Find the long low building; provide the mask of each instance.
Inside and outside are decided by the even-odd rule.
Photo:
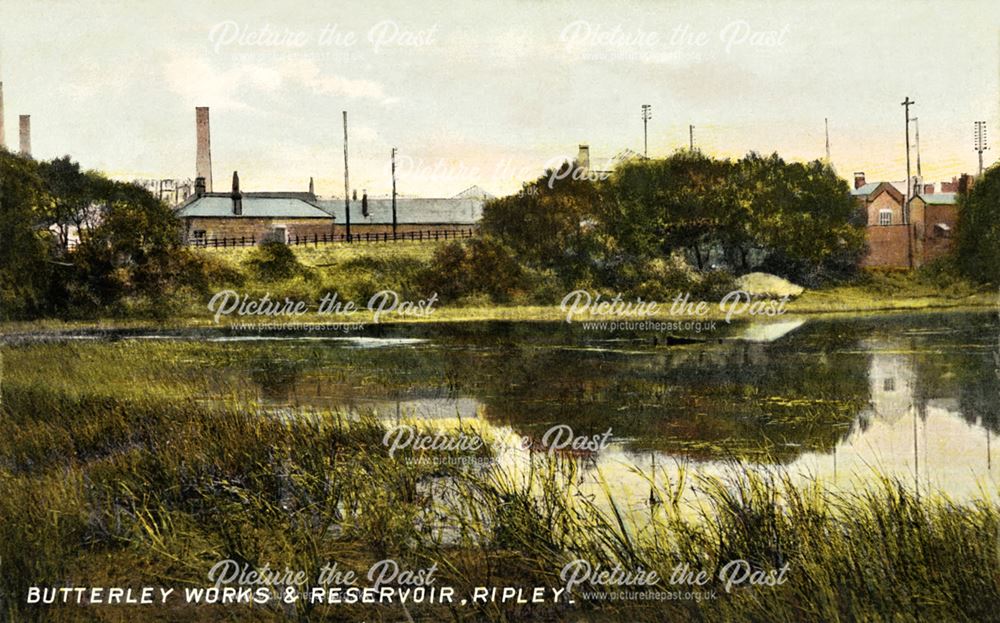
[[[312,191],[306,192],[241,192],[238,174],[234,171],[232,191],[225,193],[205,192],[203,181],[196,180],[195,193],[175,209],[175,214],[183,223],[184,240],[191,244],[215,244],[217,240],[230,244],[258,243],[270,239],[283,241],[344,236],[347,232],[346,206],[343,199],[319,199]],[[401,234],[409,232],[431,232],[475,228],[482,217],[483,205],[490,195],[474,187],[452,198],[424,198],[396,197],[396,231]],[[393,230],[392,198],[351,199],[351,233],[356,235],[369,233],[388,234]]]
[[[469,228],[477,225],[481,219],[484,202],[482,198],[407,198],[396,197],[396,216],[397,232]],[[351,228],[353,233],[391,233],[393,221],[392,199],[368,198],[365,203],[360,200],[351,202]],[[346,230],[346,208],[343,200],[321,200],[317,204],[326,212],[336,217],[339,231]]]

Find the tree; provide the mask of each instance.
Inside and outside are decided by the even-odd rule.
[[[956,255],[959,270],[966,276],[980,282],[1000,284],[1000,166],[994,165],[985,171],[968,192],[959,196]]]
[[[142,297],[154,303],[162,302],[186,281],[189,259],[187,249],[181,244],[180,227],[170,208],[146,190],[133,184],[115,182],[108,186],[109,194],[98,199],[103,207],[99,222],[80,243],[72,256],[77,272],[75,293],[79,296],[77,303],[106,306],[116,303],[127,297]]]
[[[34,161],[0,149],[0,318],[9,319],[39,314],[47,310],[50,281],[54,266],[49,260],[51,237],[44,225],[43,210],[49,199]]]
[[[828,278],[844,276],[854,271],[863,250],[864,240],[863,223],[846,181],[840,178],[826,165],[818,161],[807,163],[786,163],[776,153],[766,157],[751,153],[737,163],[741,211],[747,234],[746,241],[762,253],[761,267],[791,279],[814,284]],[[743,270],[748,270],[743,253]]]
[[[101,202],[109,197],[115,184],[97,172],[81,170],[79,163],[72,161],[68,155],[52,160],[38,163],[39,173],[49,193],[50,201],[46,211],[46,220],[57,235],[60,246],[65,250],[68,248],[71,227],[82,237],[97,224]]]
[[[684,150],[661,160],[638,160],[626,163],[615,172],[604,190],[601,217],[603,229],[614,242],[619,260],[624,262],[667,257],[675,250],[685,250],[699,270],[711,266],[712,252],[719,250],[729,222],[734,219],[734,194],[730,185],[732,165],[728,160],[715,160],[696,152]]]
[[[510,196],[491,200],[485,205],[481,228],[483,232],[496,237],[512,250],[520,260],[536,268],[553,270],[569,284],[588,272],[597,243],[593,230],[599,197],[598,187],[588,177],[565,172],[580,170],[575,163],[566,163],[563,169],[546,171],[541,177],[524,185],[518,193]]]

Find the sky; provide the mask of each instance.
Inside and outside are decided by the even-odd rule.
[[[648,154],[661,157],[688,145],[691,124],[696,147],[719,158],[774,150],[789,160],[813,160],[825,156],[824,119],[828,119],[832,164],[845,179],[862,170],[869,181],[906,179],[903,98],[915,100],[910,114],[918,119],[924,181],[942,181],[979,167],[973,144],[973,121],[986,120],[991,140],[1000,122],[1000,4],[992,0],[822,2],[660,1],[494,2],[285,0],[281,3],[241,1],[0,0],[0,79],[4,84],[7,146],[17,146],[17,114],[31,114],[33,156],[44,159],[65,155],[119,178],[195,177],[195,106],[210,106],[214,190],[227,190],[233,170],[238,170],[243,190],[305,190],[312,176],[320,195],[343,196],[343,110],[348,112],[351,187],[378,196],[391,190],[390,149],[398,148],[397,184],[400,195],[449,197],[474,183],[495,194],[509,194],[559,160],[576,155],[578,144],[589,143],[592,158],[610,157],[625,148],[643,152],[642,104],[649,104]],[[983,154],[987,165],[997,158],[999,147]]]

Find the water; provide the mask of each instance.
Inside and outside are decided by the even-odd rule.
[[[635,501],[647,498],[649,489],[641,473],[670,477],[682,465],[699,473],[719,473],[730,459],[782,466],[800,477],[815,477],[839,489],[864,485],[877,469],[925,491],[942,491],[957,499],[996,492],[1000,415],[1000,324],[995,313],[898,315],[864,319],[788,321],[771,325],[736,325],[674,341],[653,333],[591,331],[563,323],[485,323],[371,327],[355,337],[271,333],[260,337],[207,331],[101,334],[97,340],[73,340],[74,358],[92,349],[90,360],[113,356],[109,343],[157,358],[146,371],[129,371],[128,383],[183,380],[210,401],[216,388],[238,386],[251,398],[273,408],[373,411],[389,422],[420,419],[446,426],[472,420],[508,439],[539,439],[554,425],[568,425],[576,435],[592,437],[611,431],[611,445],[589,456],[583,467],[591,476],[599,471]],[[40,343],[28,337],[7,337],[11,350],[38,348]],[[506,461],[524,461],[527,454],[515,448]],[[59,338],[96,337],[76,334]]]

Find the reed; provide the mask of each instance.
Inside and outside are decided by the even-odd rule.
[[[40,370],[7,365],[0,408],[0,615],[6,621],[93,620],[97,612],[127,621],[136,611],[24,605],[29,585],[204,585],[207,569],[221,558],[305,570],[313,577],[328,560],[358,570],[387,557],[416,566],[438,563],[439,582],[468,593],[476,586],[561,586],[560,570],[570,560],[583,559],[598,567],[653,570],[666,580],[679,565],[708,574],[716,599],[608,602],[595,594],[602,586],[578,587],[573,605],[483,604],[476,607],[390,606],[376,610],[358,606],[218,608],[192,606],[143,611],[143,620],[355,621],[376,619],[527,621],[567,620],[676,621],[995,620],[1000,587],[997,570],[1000,512],[987,498],[958,505],[943,495],[919,495],[897,481],[874,474],[871,486],[859,493],[833,492],[813,483],[794,482],[779,469],[734,462],[726,475],[710,479],[686,470],[649,476],[650,504],[624,499],[606,479],[586,472],[579,458],[538,453],[517,467],[495,460],[490,434],[462,422],[463,432],[485,439],[476,466],[413,459],[447,457],[409,450],[390,456],[383,442],[385,424],[375,418],[336,412],[265,409],[238,385],[220,389],[218,379],[160,376],[156,385],[144,384],[145,373],[123,348],[118,372],[64,358]],[[777,586],[738,587],[727,593],[717,577],[727,563],[740,558],[762,573],[788,566],[787,582]],[[229,397],[221,401],[203,401],[206,391]],[[122,365],[137,384],[121,383]],[[685,590],[662,581],[656,590]]]

